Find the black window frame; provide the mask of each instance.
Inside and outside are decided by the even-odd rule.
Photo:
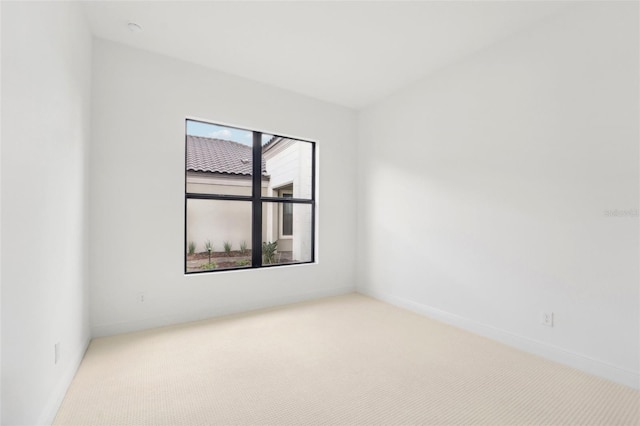
[[[184,242],[183,246],[184,256],[184,274],[189,275],[230,271],[257,269],[315,263],[316,243],[315,239],[316,229],[316,142],[298,138],[267,133],[273,136],[311,144],[311,197],[308,199],[288,197],[280,197],[262,196],[262,136],[265,132],[210,122],[197,119],[185,118],[185,125],[184,162],[185,184],[184,215]],[[188,156],[187,125],[189,121],[251,132],[253,136],[252,145],[252,192],[250,196],[240,195],[193,193],[187,192],[187,162]],[[252,238],[251,255],[252,262],[251,266],[244,266],[188,272],[187,267],[188,223],[187,206],[189,199],[240,201],[250,202],[252,209],[251,234]],[[311,259],[306,261],[262,265],[262,206],[264,202],[279,203],[306,204],[311,206]]]

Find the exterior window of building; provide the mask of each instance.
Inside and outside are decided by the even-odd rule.
[[[307,141],[188,119],[186,123],[185,196],[185,274],[234,269],[254,268],[315,262],[315,143]]]
[[[289,203],[281,203],[280,208],[280,212],[281,216],[280,220],[281,226],[281,232],[280,236],[284,238],[293,236],[293,205]],[[291,189],[280,190],[280,196],[284,198],[293,198],[293,193]]]

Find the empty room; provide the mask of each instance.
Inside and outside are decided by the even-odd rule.
[[[1,43],[0,237],[1,425],[639,425],[640,417],[640,1],[55,1],[0,1]]]

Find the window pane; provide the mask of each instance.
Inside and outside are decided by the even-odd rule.
[[[312,204],[263,202],[263,232],[262,265],[307,262],[312,260]],[[286,224],[284,212],[290,211],[290,224]],[[291,227],[288,235],[286,227]]]
[[[187,199],[187,272],[249,267],[251,266],[251,226],[252,210],[250,201],[203,200],[197,199]]]
[[[253,132],[229,127],[187,120],[186,154],[187,192],[192,193],[241,195],[252,196],[252,155]],[[266,189],[267,185],[265,165],[263,164],[264,186]]]
[[[282,211],[282,232],[283,236],[292,236],[293,228],[293,205],[288,203],[284,203],[281,207]]]
[[[267,174],[269,178],[268,185],[267,196],[277,197],[279,189],[285,186],[291,186],[293,198],[312,199],[312,155],[313,143],[307,142],[275,136],[266,141],[263,139],[262,151]]]

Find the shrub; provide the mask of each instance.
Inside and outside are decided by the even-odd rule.
[[[240,250],[242,255],[246,255],[248,251],[247,244],[247,242],[246,241],[242,241],[240,245]]]
[[[201,265],[201,269],[206,270],[216,269],[219,266],[214,262],[211,262]]]
[[[240,259],[242,260],[237,260],[236,263],[237,266],[246,266],[251,265],[251,261],[247,259]]]
[[[193,255],[194,254],[196,249],[196,245],[195,242],[191,241],[188,244],[188,253],[189,255]]]
[[[263,242],[262,246],[262,250],[263,264],[270,264],[275,263],[276,259],[277,241],[272,242]]]
[[[232,245],[229,241],[224,241],[223,246],[224,244],[224,249],[227,256],[229,255],[231,251]]]

